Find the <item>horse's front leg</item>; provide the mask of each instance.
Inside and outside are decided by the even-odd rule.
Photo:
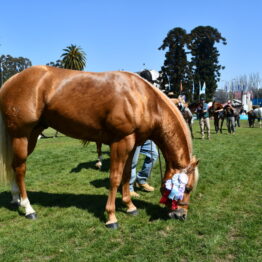
[[[214,116],[214,123],[216,134],[218,133],[219,129],[219,121],[218,117]]]
[[[122,185],[122,201],[127,207],[127,214],[134,215],[138,214],[137,208],[136,207],[133,203],[131,199],[130,192],[130,184],[131,170],[132,162],[134,154],[135,148],[134,149],[130,154],[126,162],[126,163],[123,174]]]
[[[134,140],[132,136],[129,136],[117,142],[112,143],[110,146],[110,186],[108,198],[106,206],[106,211],[108,215],[108,220],[105,225],[109,228],[117,228],[118,226],[117,219],[115,213],[115,202],[117,191],[118,188],[122,180],[122,177],[125,165],[129,155],[132,150],[133,150],[134,146]]]
[[[37,218],[36,217],[36,213],[32,207],[29,200],[27,196],[26,188],[24,178],[25,180],[26,165],[26,161],[28,154],[28,140],[25,136],[21,138],[13,138],[12,140],[13,156],[12,166],[15,173],[15,181],[13,181],[11,191],[13,198],[12,203],[16,202],[21,205],[20,206],[25,208],[25,214],[26,218],[33,219]],[[21,196],[20,202],[18,196],[18,190],[20,193],[20,198]]]

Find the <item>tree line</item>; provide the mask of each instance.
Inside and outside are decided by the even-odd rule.
[[[54,62],[50,62],[46,65],[52,66],[69,69],[78,70],[83,70],[86,65],[86,55],[82,48],[75,45],[71,45],[62,50],[65,52],[61,56],[61,60],[57,60]],[[0,55],[0,86],[9,78],[13,75],[22,71],[27,68],[32,66],[31,62],[28,58],[20,57],[16,58],[9,55]]]
[[[198,26],[188,33],[183,28],[177,27],[169,31],[162,44],[158,49],[165,51],[165,59],[160,71],[160,88],[166,92],[173,92],[176,97],[183,92],[189,101],[198,100],[201,87],[205,84],[206,86],[205,95],[208,100],[212,99],[217,88],[217,83],[220,79],[220,72],[224,67],[220,65],[218,59],[220,54],[215,45],[221,42],[226,45],[226,40],[217,29],[210,26]],[[86,64],[86,54],[81,48],[75,45],[71,45],[62,50],[65,52],[54,62],[46,63],[50,66],[79,70],[83,70]],[[5,56],[3,54],[0,58],[0,72],[1,84],[14,74],[23,70],[32,65],[31,61],[27,58],[20,57],[16,59],[10,55]],[[182,85],[183,90],[180,89]]]

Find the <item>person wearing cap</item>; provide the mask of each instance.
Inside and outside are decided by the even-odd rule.
[[[205,127],[206,129],[207,135],[207,139],[210,139],[210,124],[208,108],[208,104],[206,103],[204,98],[201,98],[200,103],[196,111],[198,116],[200,126],[201,138],[204,139]]]

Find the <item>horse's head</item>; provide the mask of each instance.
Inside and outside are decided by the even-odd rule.
[[[193,157],[188,167],[187,167],[183,169],[179,170],[179,175],[185,176],[185,185],[181,184],[178,187],[178,191],[179,191],[182,187],[184,189],[182,193],[178,192],[178,195],[182,196],[177,200],[171,200],[170,196],[172,195],[173,189],[175,186],[176,182],[172,185],[172,189],[164,193],[162,192],[163,197],[161,198],[160,203],[165,203],[166,205],[169,209],[170,210],[169,215],[172,218],[181,219],[179,220],[184,220],[186,219],[189,206],[189,202],[191,193],[196,189],[199,177],[198,169],[198,165],[199,161],[194,157]],[[165,194],[166,193],[167,202],[162,202],[163,198],[165,199]],[[177,174],[174,174],[173,178],[171,179],[173,180]]]
[[[178,212],[179,216],[178,218],[183,220],[186,218],[188,210],[190,197],[191,193],[196,189],[198,182],[199,177],[198,166],[199,160],[197,160],[194,156],[189,166],[185,170],[186,175],[187,173],[188,178],[188,182],[186,185],[184,193],[183,199],[178,202]]]

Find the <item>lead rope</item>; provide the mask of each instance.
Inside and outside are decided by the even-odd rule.
[[[161,177],[160,185],[162,185],[163,178],[162,167],[160,153],[161,153],[159,149],[159,147],[157,147],[158,151],[159,164],[160,170],[160,179]]]

